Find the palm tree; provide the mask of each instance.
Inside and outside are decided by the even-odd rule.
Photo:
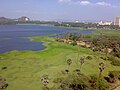
[[[46,89],[50,89],[48,88],[49,80],[48,74],[47,76],[46,74],[41,77],[41,82]]]
[[[103,62],[99,63],[99,68],[100,72],[99,73],[99,77],[103,76],[102,75],[102,71],[104,70],[105,66]]]
[[[72,64],[72,60],[70,59],[67,60],[68,68],[69,70],[69,66]]]
[[[83,57],[81,57],[79,61],[80,65],[80,70],[84,62],[85,58]]]

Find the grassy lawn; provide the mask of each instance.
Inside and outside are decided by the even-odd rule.
[[[108,73],[108,71],[115,70],[120,70],[120,67],[115,66],[111,65],[109,61],[105,61],[99,58],[102,56],[106,56],[104,55],[106,54],[98,52],[94,52],[91,50],[86,48],[75,46],[70,45],[58,42],[56,42],[53,38],[49,38],[44,36],[39,36],[41,37],[30,37],[31,41],[44,42],[44,44],[47,48],[45,50],[33,52],[34,51],[13,51],[3,54],[0,55],[0,76],[5,77],[9,85],[7,88],[7,90],[41,90],[42,85],[41,87],[40,77],[44,74],[48,74],[50,78],[50,82],[49,86],[52,87],[53,84],[52,81],[56,76],[59,76],[59,72],[60,72],[68,68],[68,66],[66,62],[67,59],[71,58],[73,62],[70,68],[70,71],[72,71],[79,67],[78,60],[77,61],[78,51],[80,52],[79,58],[84,56],[88,56],[88,55],[92,57],[92,60],[85,60],[85,62],[82,67],[81,72],[85,74],[86,75],[94,75],[92,74],[98,75],[99,73],[99,71],[98,66],[100,62],[104,62],[105,64],[105,71],[104,69],[103,74],[105,77]],[[7,69],[2,70],[1,67],[7,67]]]

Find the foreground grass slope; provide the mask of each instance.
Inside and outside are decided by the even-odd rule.
[[[42,85],[41,87],[40,77],[44,74],[48,74],[50,78],[50,82],[49,86],[52,87],[53,85],[52,81],[53,81],[56,76],[59,76],[58,72],[60,72],[68,68],[68,66],[66,62],[67,59],[71,58],[73,61],[73,62],[70,68],[71,70],[72,71],[79,67],[79,65],[77,62],[78,52],[79,50],[79,58],[85,56],[90,56],[94,59],[90,60],[85,60],[85,62],[82,67],[81,73],[83,73],[86,75],[97,75],[99,74],[99,70],[98,67],[100,62],[104,62],[105,64],[105,69],[103,73],[104,77],[105,76],[107,75],[109,71],[116,70],[120,70],[120,67],[115,66],[111,65],[109,61],[105,61],[99,58],[102,56],[106,56],[104,55],[106,54],[98,52],[94,52],[91,50],[86,48],[75,46],[70,45],[58,42],[57,42],[52,38],[50,38],[43,36],[39,37],[34,37],[30,38],[32,42],[33,41],[42,41],[47,48],[45,50],[33,52],[34,51],[14,51],[3,54],[0,55],[0,76],[5,77],[9,85],[7,88],[7,90],[41,90]],[[6,69],[2,69],[3,67],[7,67]]]

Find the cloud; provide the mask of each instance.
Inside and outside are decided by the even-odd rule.
[[[91,2],[87,1],[80,1],[80,5],[91,5]]]
[[[102,1],[104,2],[94,2],[94,3],[88,0],[58,0],[59,3],[66,3],[77,4],[83,6],[99,6],[104,7],[102,6],[107,7],[114,7],[112,8],[116,7],[120,7],[120,6],[115,5]]]
[[[71,2],[71,0],[58,0],[59,3]]]
[[[92,4],[92,3],[86,0],[82,1],[84,0],[58,0],[59,3],[69,3],[82,5],[88,5]]]
[[[96,5],[105,6],[113,6],[109,3],[103,2],[97,2]]]

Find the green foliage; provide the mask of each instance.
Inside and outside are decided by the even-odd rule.
[[[107,58],[105,57],[107,56],[101,56],[100,58],[103,60],[107,60],[112,61],[110,60]]]
[[[98,90],[107,90],[109,88],[109,84],[108,83],[105,79],[101,78],[98,78],[97,85],[98,83]]]
[[[64,22],[60,23],[57,23],[53,25],[58,26],[71,27],[77,27],[88,28],[93,27],[93,28],[97,27],[97,24],[89,23],[80,23],[68,22]]]
[[[115,56],[111,56],[107,58],[109,59],[107,60],[111,61],[111,64],[115,66],[120,66],[120,60],[119,59],[114,57]]]
[[[74,41],[70,44],[74,46],[77,45],[76,41]]]
[[[69,74],[68,76],[63,78],[61,82],[61,78],[59,84],[60,86],[58,87],[62,89],[60,90],[87,90],[89,85],[88,79],[89,78],[82,74],[79,75],[75,74]],[[59,80],[58,78],[57,80]]]
[[[63,79],[64,81],[64,77],[58,77],[60,78],[56,78],[52,81],[55,83],[61,83],[62,81]]]
[[[92,60],[92,57],[91,56],[87,56],[86,59],[88,60]]]
[[[70,74],[69,73],[67,77],[64,77],[60,78],[60,77],[56,79],[55,78],[54,84],[55,82],[58,86],[59,89],[60,87],[60,90],[107,90],[109,87],[109,85],[107,81],[102,78],[97,78],[97,76],[95,75],[88,77],[90,76],[85,76],[85,75],[80,73],[79,75],[74,73]],[[55,85],[52,87],[56,87]]]
[[[115,56],[118,57],[120,57],[120,37],[114,36],[100,35],[96,35],[98,36],[94,36],[92,40],[93,45],[94,49],[94,51],[102,51],[106,53],[108,53],[108,52]],[[112,52],[109,52],[108,49],[108,48],[112,49]]]
[[[112,54],[115,56],[120,58],[120,43],[119,45],[113,48],[113,50]]]
[[[95,38],[93,38],[92,42],[93,44],[97,44],[97,39]]]
[[[110,76],[110,74],[114,76],[115,78],[120,79],[120,71],[110,71],[109,74]]]
[[[90,76],[90,80],[89,81],[91,89],[95,90],[96,88],[97,90],[97,78],[94,74],[94,76]]]
[[[120,66],[120,60],[113,60],[111,63],[111,64],[116,66]]]
[[[70,33],[69,35],[69,39],[75,41],[77,40],[78,36],[74,33],[75,34]]]
[[[65,80],[70,79],[65,75],[68,75],[73,72],[72,71],[77,69],[78,67],[76,63],[77,62],[76,58],[78,55],[78,46],[73,46],[68,44],[57,42],[52,38],[50,38],[43,36],[39,36],[41,37],[31,37],[31,40],[34,41],[40,42],[44,42],[44,44],[47,48],[45,50],[39,51],[33,52],[35,51],[12,51],[8,53],[5,53],[0,55],[1,59],[0,58],[0,72],[1,76],[4,76],[9,84],[10,84],[7,88],[7,90],[17,90],[18,88],[22,90],[42,90],[42,85],[40,81],[40,76],[44,75],[45,74],[49,75],[50,79],[49,85],[47,86],[51,89],[49,90],[59,90],[58,85],[59,87],[61,83],[57,83],[54,86],[53,80],[58,77],[62,77],[62,75],[63,75],[63,78],[61,78],[55,81],[56,82],[58,81],[59,82],[65,78]],[[111,70],[120,70],[120,67],[111,65],[109,62],[110,61],[104,61],[101,59],[97,59],[103,56],[106,56],[102,53],[98,52],[94,52],[91,50],[87,48],[85,48],[79,47],[80,53],[80,57],[84,56],[88,56],[95,57],[91,60],[86,60],[80,73],[84,73],[84,76],[88,78],[88,80],[85,79],[81,79],[80,83],[84,84],[88,86],[88,88],[90,88],[88,84],[90,83],[86,82],[85,81],[85,80],[88,81],[89,79],[89,75],[94,74],[98,74],[98,66],[99,62],[104,62],[106,66],[105,66],[107,69],[103,72],[103,76],[107,75],[107,73]],[[71,58],[73,62],[71,65],[70,72],[69,74],[66,74],[65,69],[67,68],[66,59],[69,59],[67,58]],[[64,70],[64,74],[56,74],[62,70]],[[2,67],[4,67],[7,66],[7,69],[3,70],[1,70]],[[75,72],[77,74],[73,76],[80,76]],[[70,82],[74,81],[74,77],[72,81],[71,79]],[[77,84],[77,82],[79,83],[76,79],[75,81]],[[108,68],[109,67],[114,67],[112,68]]]
[[[102,78],[97,78],[97,76],[95,75],[91,76],[90,75],[90,79],[89,82],[92,90],[107,90],[109,87],[109,85],[107,81],[106,81]]]
[[[68,59],[67,62],[68,65],[71,65],[72,64],[72,60],[70,59]]]

